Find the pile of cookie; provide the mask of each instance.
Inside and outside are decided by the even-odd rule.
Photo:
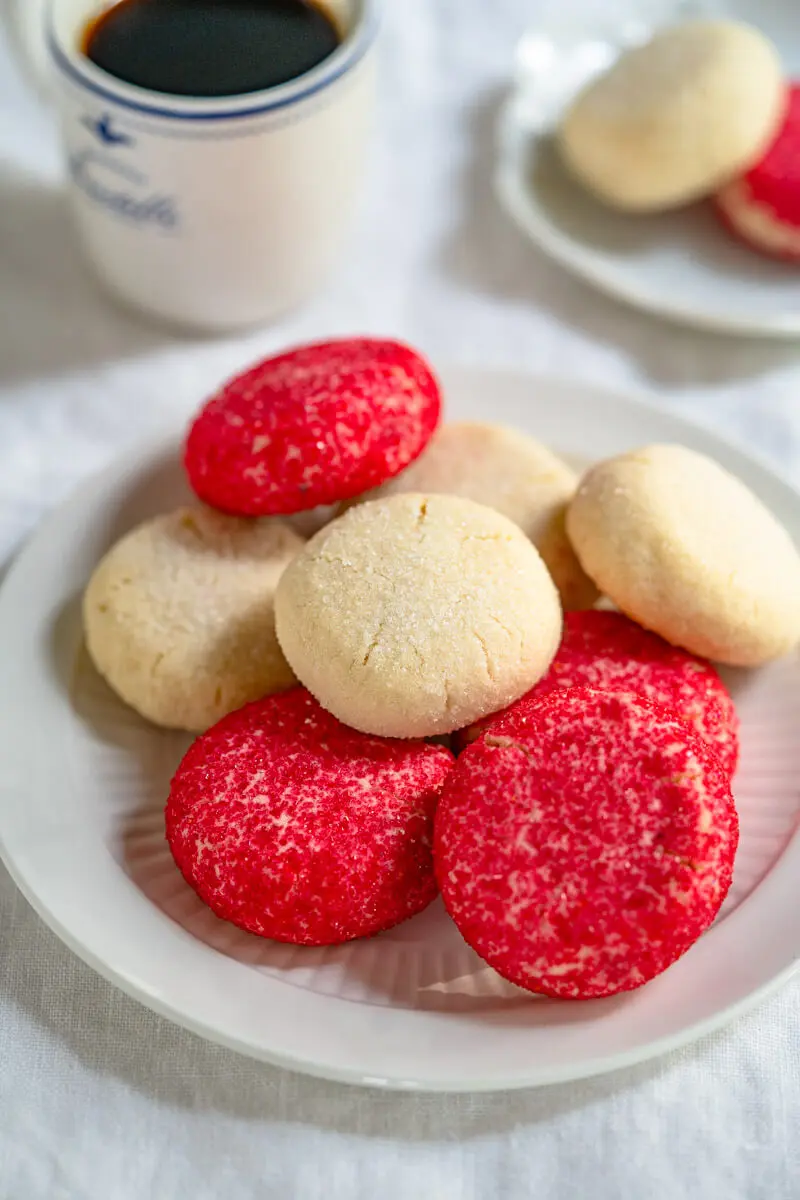
[[[610,69],[583,89],[566,111],[556,137],[566,167],[602,202],[627,213],[662,213],[710,197],[724,225],[753,249],[774,257],[800,263],[800,87],[785,82],[778,50],[759,30],[733,20],[690,20],[661,30],[649,42],[624,52]]]
[[[466,941],[502,976],[532,991],[569,999],[609,995],[645,984],[685,952],[714,919],[730,884],[739,828],[731,786],[739,751],[736,708],[709,660],[755,667],[791,650],[800,639],[800,558],[786,532],[749,489],[714,462],[681,446],[652,446],[597,464],[580,479],[554,453],[521,432],[487,423],[442,423],[442,392],[431,366],[407,345],[365,338],[305,346],[260,363],[222,388],[200,411],[185,440],[185,469],[199,504],[145,522],[111,548],[92,576],[83,599],[86,640],[94,664],[119,696],[155,724],[200,733],[175,774],[166,808],[166,836],[182,875],[216,914],[255,934],[300,945],[331,945],[381,932],[425,909],[438,893]]]

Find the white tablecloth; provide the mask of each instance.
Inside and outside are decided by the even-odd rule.
[[[43,512],[134,438],[169,420],[182,420],[218,380],[259,354],[301,338],[360,331],[400,335],[440,360],[511,365],[654,389],[671,405],[744,438],[800,477],[800,375],[797,348],[695,335],[629,312],[585,289],[530,249],[496,208],[489,189],[493,121],[516,38],[537,11],[534,0],[392,0],[383,48],[381,130],[362,219],[335,281],[302,313],[263,333],[222,341],[181,340],[138,323],[109,305],[84,274],[63,209],[56,142],[49,116],[30,96],[0,43],[0,560],[7,560]],[[236,1057],[162,1021],[100,980],[41,925],[0,867],[0,1200],[243,1200],[272,1197],[288,1200],[485,1200],[542,1197],[611,1200],[779,1200],[800,1197],[800,982],[727,1030],[662,1061],[604,1079],[521,1094],[458,1098],[381,1095],[298,1077]]]

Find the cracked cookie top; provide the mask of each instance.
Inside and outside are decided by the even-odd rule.
[[[424,737],[450,732],[512,702],[536,683],[548,669],[560,640],[562,619],[558,593],[537,550],[514,523],[494,510],[457,496],[408,493],[354,507],[314,537],[284,575],[276,597],[277,631],[284,653],[301,681],[331,713],[358,730],[393,737]]]

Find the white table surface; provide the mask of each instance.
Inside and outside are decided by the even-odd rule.
[[[7,561],[40,517],[82,478],[150,429],[183,419],[216,382],[249,360],[293,340],[359,331],[398,335],[418,344],[437,360],[510,365],[653,389],[668,403],[749,442],[800,478],[800,347],[699,336],[637,315],[590,292],[533,252],[499,212],[489,192],[493,121],[516,38],[536,14],[538,0],[391,0],[384,39],[380,136],[363,214],[346,262],[325,293],[302,313],[265,332],[222,341],[181,340],[139,323],[107,304],[84,274],[64,212],[57,147],[49,116],[32,99],[0,42],[0,561]],[[275,1196],[287,1200],[502,1200],[528,1197],[591,1200],[781,1200],[800,1197],[800,980],[727,1030],[661,1062],[603,1079],[529,1093],[470,1098],[394,1096],[317,1082],[249,1062],[167,1024],[96,977],[39,922],[0,867],[0,1200],[245,1200]]]

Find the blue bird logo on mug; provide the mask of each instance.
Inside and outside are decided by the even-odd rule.
[[[131,136],[113,128],[111,116],[106,113],[97,118],[85,116],[82,121],[83,125],[105,146],[131,147],[135,144],[134,140]]]

